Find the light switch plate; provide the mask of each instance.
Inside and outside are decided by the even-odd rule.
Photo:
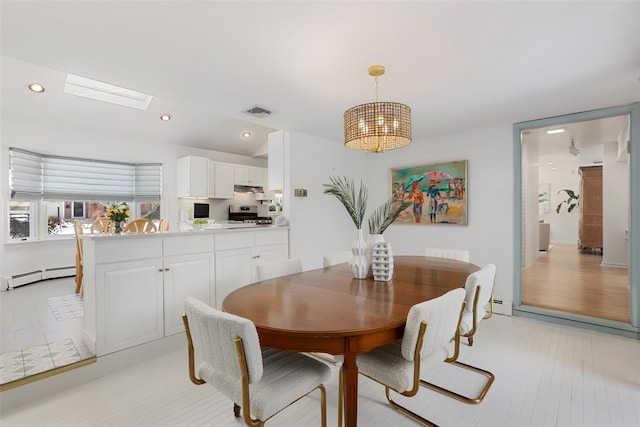
[[[307,190],[305,189],[294,189],[294,196],[297,197],[307,197]]]

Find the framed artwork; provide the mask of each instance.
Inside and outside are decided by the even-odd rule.
[[[539,183],[539,214],[544,214],[550,212],[550,183]]]
[[[391,168],[392,197],[394,201],[408,201],[412,204],[401,213],[394,223],[438,224],[446,224],[467,225],[467,160],[403,168]]]

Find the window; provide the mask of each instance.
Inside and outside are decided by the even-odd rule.
[[[74,234],[73,221],[80,220],[87,232],[95,219],[105,216],[106,205],[116,202],[129,202],[131,206],[131,218],[146,217],[157,222],[160,218],[161,178],[162,164],[137,164],[65,157],[35,153],[15,148],[9,148],[10,159],[9,178],[11,193],[9,238],[23,240]],[[38,236],[38,230],[42,230],[44,236]],[[40,204],[42,209],[35,209]]]
[[[35,224],[33,220],[34,215],[33,214],[34,208],[32,203],[28,202],[10,201],[9,206],[9,231],[10,239],[25,240],[32,238],[35,234],[34,232]]]

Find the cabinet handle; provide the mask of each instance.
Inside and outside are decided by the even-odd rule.
[[[170,268],[165,268],[164,271],[170,271]]]
[[[157,271],[161,272],[165,271],[161,268]]]

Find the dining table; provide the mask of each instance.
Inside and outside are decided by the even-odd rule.
[[[249,319],[255,324],[258,333],[261,346],[288,351],[326,353],[343,356],[344,381],[345,425],[351,427],[357,426],[358,376],[357,355],[401,339],[409,310],[415,304],[438,297],[455,288],[463,288],[468,275],[480,269],[477,265],[461,261],[420,256],[393,256],[393,275],[390,281],[376,281],[371,277],[364,279],[355,279],[346,263],[257,282],[235,290],[224,299],[222,306],[224,311]]]

